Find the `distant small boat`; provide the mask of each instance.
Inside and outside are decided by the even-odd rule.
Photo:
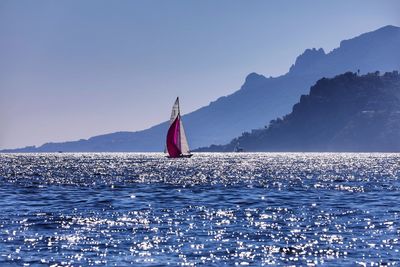
[[[184,157],[188,158],[192,156],[189,147],[184,129],[182,120],[180,115],[179,100],[178,96],[173,106],[171,115],[170,120],[170,126],[167,133],[166,144],[166,150],[169,158],[180,158]]]
[[[244,148],[240,146],[240,145],[238,142],[234,148],[234,152],[244,152]]]

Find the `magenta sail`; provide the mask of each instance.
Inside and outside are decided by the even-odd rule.
[[[182,120],[180,115],[179,102],[179,98],[177,98],[173,106],[171,115],[170,120],[170,126],[167,133],[166,144],[166,151],[170,158],[191,157],[192,155],[190,152]]]
[[[169,156],[174,158],[180,156],[182,152],[181,153],[180,142],[180,120],[178,115],[176,118],[170,126],[169,131],[168,129],[166,144],[167,142],[167,149]]]

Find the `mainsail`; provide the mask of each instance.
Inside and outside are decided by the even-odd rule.
[[[170,126],[167,135],[166,145],[166,149],[170,157],[191,157],[190,151],[185,132],[181,118],[180,114],[179,103],[179,98],[177,98],[173,106],[171,115],[170,120]]]

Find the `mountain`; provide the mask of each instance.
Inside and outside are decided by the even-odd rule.
[[[322,77],[332,77],[340,73],[359,70],[363,73],[378,71],[400,70],[400,27],[386,26],[379,29],[342,42],[339,47],[328,53],[321,49],[308,49],[296,59],[295,64],[291,66],[289,72],[281,76],[267,78],[261,75],[254,73],[249,74],[241,88],[232,94],[218,99],[206,106],[184,116],[185,128],[188,139],[192,148],[216,144],[225,144],[246,130],[262,127],[270,120],[288,113],[301,95],[306,93],[309,87]],[[28,147],[20,149],[2,151],[35,152],[72,151],[80,152],[91,151],[163,151],[165,144],[165,134],[169,125],[165,122],[142,131],[111,133],[73,142],[57,143],[47,143],[39,147]]]
[[[231,141],[228,145],[212,146],[208,148],[199,149],[199,151],[234,151],[235,147],[240,147],[247,151],[339,151],[370,152],[374,151],[391,152],[400,152],[400,77],[399,72],[393,71],[380,76],[378,72],[360,76],[355,73],[348,72],[331,79],[323,78],[311,87],[309,95],[302,95],[299,103],[295,104],[291,113],[283,117],[271,121],[266,129],[254,130],[250,133],[245,133]]]

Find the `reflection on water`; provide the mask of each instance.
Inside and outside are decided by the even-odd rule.
[[[400,154],[314,154],[310,153],[208,154],[197,154],[190,159],[170,160],[159,154],[127,154],[0,154],[0,264],[31,265],[94,265],[121,266],[141,263],[145,266],[206,264],[207,266],[281,264],[286,265],[325,264],[334,266],[341,265],[399,264],[400,246]]]

